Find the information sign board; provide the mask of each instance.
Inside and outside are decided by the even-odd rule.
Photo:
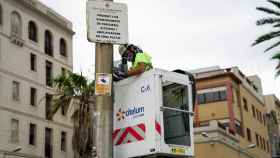
[[[128,43],[128,24],[127,5],[122,3],[109,2],[103,1],[88,1],[87,4],[87,20],[88,40],[91,42],[103,43],[120,44],[124,44]]]
[[[95,95],[99,96],[102,95],[111,96],[112,86],[112,74],[102,73],[98,73],[96,74],[95,87]]]

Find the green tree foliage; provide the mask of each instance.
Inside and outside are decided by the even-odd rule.
[[[73,73],[69,73],[60,75],[54,81],[56,87],[56,93],[52,101],[52,109],[50,115],[51,119],[57,113],[58,109],[63,108],[67,113],[71,112],[71,116],[73,123],[73,130],[72,145],[74,152],[75,158],[90,158],[92,154],[93,140],[94,139],[93,134],[93,114],[95,102],[94,97],[94,82],[89,82],[84,76]]]
[[[264,52],[270,51],[270,50],[279,46],[280,44],[280,39],[279,41],[280,33],[280,2],[278,1],[272,0],[268,0],[268,2],[275,6],[275,9],[272,9],[264,7],[257,7],[256,9],[269,15],[269,17],[266,17],[259,20],[255,23],[259,26],[269,25],[272,26],[272,31],[265,34],[257,38],[253,44],[252,45],[254,46],[264,42],[273,39],[277,39],[276,43],[272,44],[271,46],[264,50]],[[280,53],[278,52],[274,55],[273,55],[272,59],[277,61],[278,63],[278,65],[276,67],[276,76],[279,76],[280,74]]]

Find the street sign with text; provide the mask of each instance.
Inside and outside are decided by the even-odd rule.
[[[103,43],[120,44],[124,44],[128,43],[128,22],[127,5],[122,3],[118,3],[101,1],[88,1],[87,4],[87,17],[88,31],[88,40],[91,42]]]

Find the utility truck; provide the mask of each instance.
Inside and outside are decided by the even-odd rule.
[[[195,83],[192,75],[179,70],[172,72],[159,69],[154,69],[140,75],[122,80],[114,83],[114,116],[113,139],[114,158],[128,158],[151,157],[161,157],[166,158],[194,156],[193,123],[193,110],[195,94]]]

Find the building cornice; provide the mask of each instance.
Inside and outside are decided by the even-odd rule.
[[[45,157],[34,155],[32,155],[27,153],[23,153],[19,152],[21,153],[17,153],[13,152],[13,154],[11,151],[5,150],[0,149],[0,153],[2,154],[6,153],[4,154],[8,156],[6,157],[11,156],[21,157],[32,158],[45,158]]]
[[[198,78],[196,78],[197,81],[201,81],[206,80],[213,79],[221,77],[229,77],[238,83],[239,83],[243,82],[231,72],[225,72],[223,73],[217,74],[204,77]]]
[[[24,7],[37,13],[44,18],[45,18],[61,28],[66,31],[72,35],[76,34],[75,33],[72,29],[72,24],[69,20],[55,12],[55,11],[46,6],[42,3],[37,0],[5,0],[6,2],[11,3],[13,2],[21,5]]]
[[[196,78],[197,81],[203,81],[213,79],[225,77],[229,77],[235,81],[239,84],[241,84],[251,95],[255,97],[258,102],[263,106],[265,106],[265,105],[264,101],[261,100],[256,96],[255,95],[251,90],[246,87],[247,86],[242,85],[242,81],[232,72],[224,72],[219,74],[207,76],[206,77]]]
[[[47,123],[47,124],[51,124],[59,126],[66,128],[71,129],[74,127],[70,125],[69,125],[54,121],[49,121],[44,118],[36,116],[36,115],[31,114],[27,113],[12,109],[5,107],[1,105],[0,106],[0,110],[6,111],[17,114],[18,115],[27,116],[25,117],[33,118],[35,120],[41,121]]]
[[[242,153],[243,154],[250,158],[260,158],[260,157],[253,153],[247,151],[242,147],[241,146],[239,138],[238,138],[235,136],[230,134],[223,130],[218,128],[216,124],[213,127],[214,123],[213,125],[214,122],[212,122],[212,126],[206,127],[195,128],[194,130],[195,140],[195,144],[210,144],[214,145],[215,143],[219,143],[224,145],[240,154]],[[202,133],[207,133],[209,136],[209,138],[204,138],[202,135]]]
[[[38,49],[33,47],[34,46],[30,46],[32,45],[27,43],[29,42],[24,42],[23,47],[25,47],[31,50],[36,52],[41,55],[45,57],[49,60],[52,61],[52,60],[58,63],[59,63],[64,66],[70,69],[71,69],[71,71],[73,70],[73,66],[68,64],[67,62],[64,62],[54,57],[50,57],[50,56],[45,54],[45,53]],[[0,32],[0,36],[1,35],[7,39],[8,40],[10,40],[11,37],[7,34],[3,33],[5,32]],[[72,57],[73,59],[73,54]]]

